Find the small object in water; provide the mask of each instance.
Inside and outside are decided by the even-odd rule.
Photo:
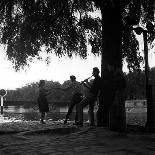
[[[64,124],[67,124],[67,119],[65,119],[64,122]]]
[[[40,121],[41,124],[47,124],[43,121]]]
[[[80,126],[82,127],[83,125],[83,123],[79,121],[80,122],[76,122],[75,125]]]

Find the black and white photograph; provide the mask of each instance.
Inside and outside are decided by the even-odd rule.
[[[0,0],[0,155],[155,155],[155,0]]]

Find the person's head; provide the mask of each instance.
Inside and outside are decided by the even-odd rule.
[[[76,81],[76,77],[73,75],[71,75],[70,78],[71,81]]]
[[[98,76],[100,71],[99,70],[96,66],[95,68],[94,66],[92,74],[94,76]]]
[[[41,87],[45,85],[45,80],[40,80],[38,86],[39,87]]]

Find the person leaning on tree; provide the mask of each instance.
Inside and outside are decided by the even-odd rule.
[[[78,125],[83,126],[83,108],[88,105],[89,105],[90,117],[89,115],[90,119],[90,126],[94,126],[95,125],[94,118],[94,108],[95,102],[97,99],[99,91],[101,87],[101,79],[99,75],[99,70],[96,66],[95,68],[94,66],[92,75],[95,77],[93,81],[91,86],[87,85],[88,80],[84,81],[83,85],[87,87],[89,89],[89,93],[78,105],[78,117],[79,121],[75,124]]]

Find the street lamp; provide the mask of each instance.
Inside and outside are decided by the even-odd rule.
[[[143,34],[144,46],[144,53],[145,69],[145,74],[146,88],[146,92],[147,108],[147,118],[146,129],[148,130],[153,129],[155,125],[154,122],[154,111],[155,113],[154,108],[154,106],[152,100],[152,89],[150,84],[149,83],[149,70],[148,55],[148,51],[147,38],[147,34],[149,33],[153,33],[154,29],[154,25],[150,22],[146,25],[146,29],[148,30],[146,30],[141,27],[137,27],[132,29],[137,33],[135,34],[139,35]]]
[[[1,89],[0,92],[1,104],[1,116],[3,113],[3,98],[7,93],[8,92],[4,89]]]

